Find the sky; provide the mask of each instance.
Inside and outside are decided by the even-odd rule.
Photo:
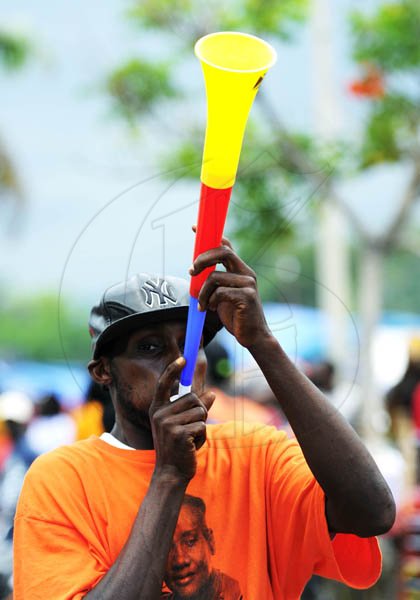
[[[18,230],[12,235],[0,237],[0,282],[14,294],[35,293],[46,290],[92,304],[104,288],[136,271],[154,271],[185,275],[191,262],[193,243],[192,225],[196,220],[199,183],[186,181],[178,172],[163,180],[153,158],[167,143],[164,127],[182,126],[182,115],[159,114],[164,126],[158,139],[152,137],[147,126],[134,136],[113,113],[102,84],[107,74],[128,57],[165,53],[164,40],[142,34],[123,17],[127,3],[113,0],[107,2],[74,0],[70,3],[59,3],[49,0],[29,6],[22,0],[16,0],[0,9],[0,24],[25,30],[34,41],[36,50],[33,59],[21,73],[11,76],[0,75],[0,133],[14,160],[25,191],[25,205]],[[313,88],[315,74],[311,68],[311,38],[309,29],[304,27],[293,45],[277,46],[278,63],[264,83],[284,122],[293,128],[314,131]],[[342,131],[354,131],[361,109],[346,95],[346,84],[354,73],[347,55],[348,38],[344,24],[344,15],[348,7],[361,8],[362,2],[342,0],[334,15],[334,88],[340,110]],[[191,59],[180,76],[196,85],[190,107],[205,114],[204,89],[199,65],[191,51]],[[356,186],[363,217],[364,198],[375,195],[369,181]],[[383,203],[375,209],[378,216],[384,216]],[[345,191],[352,203],[352,186]],[[8,213],[4,208],[0,216],[5,221]]]

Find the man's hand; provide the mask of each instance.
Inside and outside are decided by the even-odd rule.
[[[206,437],[206,421],[208,412],[216,396],[210,391],[201,393],[198,397],[195,393],[190,393],[180,398],[174,402],[170,402],[171,391],[185,364],[184,357],[179,357],[165,369],[158,382],[154,399],[150,407],[149,412],[156,455],[156,462],[155,473],[159,475],[166,475],[188,481],[195,475],[196,467],[196,451],[204,444]]]
[[[219,317],[225,327],[238,341],[243,346],[249,348],[258,339],[269,337],[271,333],[266,322],[256,283],[256,273],[236,255],[228,239],[223,237],[221,246],[203,253],[198,256],[194,262],[190,271],[191,276],[197,275],[206,268],[220,263],[225,266],[227,272],[215,271],[209,275],[200,292],[198,300],[202,310],[208,310],[217,311]]]

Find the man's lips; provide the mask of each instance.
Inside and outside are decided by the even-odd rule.
[[[181,587],[185,587],[191,584],[191,583],[194,579],[197,573],[193,572],[188,572],[188,573],[180,575],[175,576],[174,575],[173,580],[176,585]]]

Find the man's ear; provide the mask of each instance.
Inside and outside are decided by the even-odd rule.
[[[110,362],[108,358],[104,357],[100,357],[99,359],[94,359],[89,362],[87,366],[90,374],[94,381],[99,384],[109,386],[112,382],[112,377],[111,373]]]
[[[214,555],[215,553],[215,542],[213,530],[210,528],[208,528],[207,531],[207,539],[209,546],[211,554]]]

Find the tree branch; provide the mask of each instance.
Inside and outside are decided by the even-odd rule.
[[[371,242],[371,237],[369,233],[362,223],[346,203],[339,196],[334,188],[334,182],[332,177],[325,178],[325,170],[320,170],[318,166],[312,163],[296,144],[283,124],[272,104],[262,89],[257,96],[260,105],[270,120],[276,132],[282,150],[287,156],[290,161],[302,175],[315,184],[319,188],[323,187],[325,190],[325,197],[328,202],[338,207],[347,217],[360,237],[367,243]],[[329,165],[331,175],[333,170]]]

